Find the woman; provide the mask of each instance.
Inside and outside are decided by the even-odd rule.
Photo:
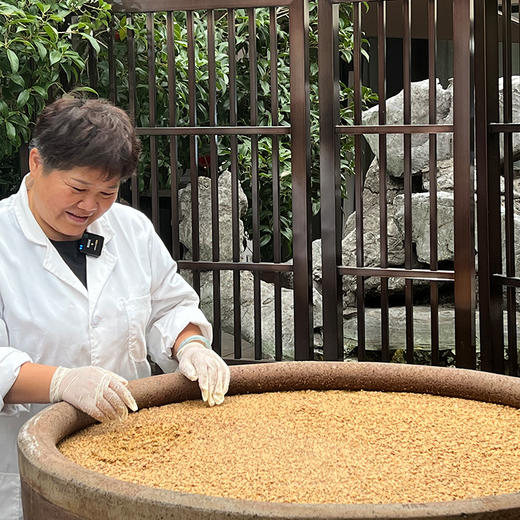
[[[178,370],[191,380],[198,380],[203,399],[211,405],[222,403],[229,384],[229,369],[220,357],[210,349],[212,328],[198,307],[198,296],[178,274],[175,263],[145,216],[132,208],[115,203],[121,181],[135,174],[140,146],[127,114],[106,101],[65,98],[53,103],[43,111],[34,130],[29,159],[30,172],[24,179],[18,193],[0,203],[0,441],[2,448],[0,467],[0,519],[6,520],[22,517],[17,461],[16,438],[20,426],[43,406],[32,404],[66,401],[100,421],[122,418],[137,406],[126,386],[127,380],[151,375],[147,354],[166,372]]]

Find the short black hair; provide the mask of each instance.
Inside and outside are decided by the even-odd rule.
[[[67,96],[55,101],[44,109],[37,120],[29,148],[37,148],[42,158],[44,170],[49,171],[54,169],[67,170],[77,167],[88,167],[100,169],[106,174],[107,179],[117,178],[123,180],[132,176],[136,170],[141,148],[140,142],[136,135],[134,127],[126,112],[104,99],[88,99]]]

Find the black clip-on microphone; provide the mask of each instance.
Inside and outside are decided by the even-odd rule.
[[[99,257],[101,253],[104,241],[104,237],[99,235],[87,232],[85,232],[79,242],[78,248],[81,253],[85,254],[90,256]]]

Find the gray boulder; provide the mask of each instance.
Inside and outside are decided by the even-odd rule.
[[[414,348],[420,350],[431,350],[431,311],[429,306],[414,306],[413,313]],[[406,345],[406,307],[389,307],[389,345],[391,350],[403,349]],[[365,346],[367,350],[381,350],[381,309],[367,308],[365,312]],[[455,349],[454,310],[449,308],[441,308],[439,312],[439,344],[446,350]],[[346,351],[350,351],[357,343],[357,313],[354,311],[347,314],[347,318],[344,322],[344,343]]]
[[[224,172],[219,178],[218,200],[219,206],[219,237],[220,257],[221,261],[232,261],[233,256],[232,243],[232,213],[231,172]],[[211,178],[200,177],[198,194],[199,212],[200,260],[212,261],[211,182]],[[261,310],[262,349],[265,359],[274,358],[275,352],[275,308],[274,285],[261,280]],[[254,275],[248,271],[240,271],[240,280],[241,337],[250,344],[255,343],[254,322],[255,311],[254,304]],[[281,295],[282,321],[282,338],[283,358],[288,359],[294,358],[294,294],[292,289],[282,288]],[[223,331],[233,335],[235,330],[234,318],[233,275],[231,271],[221,271],[220,289],[221,297],[220,301],[222,326]],[[186,248],[185,258],[191,258],[191,185],[187,185],[180,193],[181,216],[179,233],[181,241]],[[202,272],[200,278],[201,282],[200,293],[202,310],[212,323],[213,317],[213,275],[209,272]],[[321,295],[315,290],[313,295],[315,310],[314,314],[315,328],[319,329],[322,324]],[[247,238],[242,220],[239,221],[241,252],[241,261],[246,261],[246,253],[245,249]],[[240,216],[244,215],[247,209],[247,198],[239,186],[239,194]],[[192,271],[183,271],[183,277],[192,285]]]
[[[411,83],[411,124],[427,124],[429,120],[429,80]],[[389,134],[387,138],[387,168],[389,176],[402,177],[404,172],[404,152],[403,135]],[[414,134],[411,139],[412,153],[412,174],[422,171],[427,167],[429,160],[429,136],[425,134]],[[437,79],[436,89],[437,103],[437,124],[452,124],[453,120],[452,107],[453,90],[451,81],[445,90]],[[404,96],[402,91],[386,101],[387,119],[387,125],[403,125]],[[443,160],[453,156],[452,133],[444,133],[437,136],[437,147],[438,159]],[[377,105],[362,113],[362,120],[364,125],[378,125],[379,109]],[[373,153],[378,157],[379,151],[379,136],[375,134],[366,134],[365,137]]]
[[[419,262],[430,265],[430,198],[429,193],[415,193],[411,195],[412,203],[412,241],[416,246],[417,258]],[[438,261],[448,260],[452,262],[454,258],[453,229],[453,192],[445,192],[441,191],[437,193],[437,233]],[[395,213],[395,221],[404,238],[404,195],[398,195],[394,200],[394,205],[398,207]]]
[[[232,238],[232,181],[230,171],[225,171],[218,177],[218,201],[220,261],[232,261],[233,257]],[[212,218],[211,179],[207,177],[199,177],[198,182],[199,224],[200,260],[212,260]],[[180,217],[179,231],[181,243],[186,247],[185,259],[192,259],[192,229],[191,206],[191,184],[188,184],[185,188],[179,191]],[[245,261],[245,247],[246,239],[243,222],[239,219],[240,253],[241,260]],[[247,197],[239,185],[239,216],[243,216],[247,210]]]
[[[512,123],[520,123],[520,76],[513,76],[511,80],[512,88]],[[512,144],[513,158],[516,160],[520,158],[520,135],[517,133],[512,133]],[[499,122],[503,122],[504,93],[503,90],[503,78],[499,78]],[[503,160],[504,152],[503,139],[500,139],[500,155]]]
[[[437,162],[436,181],[438,191],[453,191],[454,187],[453,166],[453,158],[442,160]],[[428,164],[422,172],[422,186],[424,191],[430,191],[430,176],[429,165]]]
[[[262,350],[264,359],[275,359],[275,285],[260,281],[260,295],[261,338]],[[254,319],[255,315],[254,300],[254,278],[252,272],[242,271],[240,275],[240,287],[241,337],[250,344],[255,344]],[[281,288],[282,340],[282,359],[294,359],[294,294],[293,290]],[[233,274],[227,270],[221,273],[221,306],[222,328],[232,335],[235,329],[234,324]],[[211,321],[213,310],[213,285],[211,280],[207,280],[201,286],[201,307],[204,313]],[[318,330],[322,327],[322,309],[321,296],[315,289],[313,293],[314,311],[314,328]]]

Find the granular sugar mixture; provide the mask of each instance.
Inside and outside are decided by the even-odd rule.
[[[339,391],[306,391],[227,396],[224,405],[210,408],[199,400],[140,410],[125,421],[94,425],[64,440],[59,447],[64,455],[86,468],[126,481],[184,492],[260,501],[306,503],[403,503],[445,501],[520,491],[520,410],[505,406],[462,399],[419,394]]]

